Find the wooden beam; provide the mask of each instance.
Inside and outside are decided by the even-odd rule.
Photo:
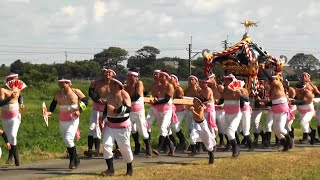
[[[193,105],[193,98],[189,97],[186,97],[182,99],[173,99],[173,104],[177,104],[188,105]],[[146,103],[150,103],[151,100],[153,100],[153,97],[144,97],[144,102]]]

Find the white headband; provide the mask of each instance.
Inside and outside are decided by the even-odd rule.
[[[197,77],[193,75],[191,75],[187,78],[189,79],[192,78],[196,79],[197,83],[199,81]]]
[[[18,74],[11,74],[5,77],[5,83],[6,83],[8,78],[13,78],[18,77]]]
[[[115,81],[115,82],[121,86],[122,86],[122,89],[124,87],[123,83],[118,80],[114,78],[110,79],[114,81]]]
[[[170,78],[170,76],[167,72],[161,71],[160,73],[165,75],[166,76],[168,77],[166,78]]]
[[[170,76],[176,79],[178,85],[180,85],[179,80],[177,76],[173,74],[170,75]]]
[[[71,84],[71,80],[65,79],[61,79],[57,81],[60,82],[66,82]]]
[[[116,75],[115,71],[111,69],[103,68],[102,71],[112,72],[114,75],[115,77]]]
[[[160,70],[154,70],[153,74],[154,73],[160,73],[162,71]]]
[[[208,76],[208,78],[216,77],[215,74],[210,74],[212,75]]]
[[[137,72],[132,71],[128,71],[128,75],[140,76],[139,75],[139,73]]]

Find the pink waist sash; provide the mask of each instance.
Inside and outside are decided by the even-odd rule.
[[[60,121],[71,121],[77,118],[78,118],[78,116],[75,111],[71,112],[67,111],[60,111],[59,116]]]
[[[250,114],[252,114],[252,107],[250,105],[246,104],[241,108],[242,113],[243,112],[246,111],[250,111]]]
[[[156,108],[158,112],[164,112],[170,110],[172,110],[172,104],[166,103],[164,104],[159,104],[154,107]]]
[[[208,118],[207,119],[208,125],[216,129],[218,129],[217,125],[216,125],[213,115],[214,110],[215,112],[215,106],[212,104],[206,104],[206,107],[205,112],[209,113],[208,114]]]
[[[225,114],[235,114],[241,112],[240,106],[238,105],[224,105]]]
[[[294,117],[294,116],[290,108],[289,107],[288,103],[281,103],[283,104],[272,105],[271,110],[274,113],[287,113],[287,118],[288,120],[292,120]]]
[[[176,123],[174,124],[178,123],[178,118],[176,114],[176,109],[177,111],[176,106],[177,105],[173,105],[172,108],[172,119],[173,123]]]
[[[174,104],[173,106],[175,106],[176,110],[176,112],[180,112],[185,110],[185,109],[184,105],[179,104],[179,105]]]
[[[93,110],[103,112],[104,111],[105,105],[94,102],[93,101],[92,107],[93,105]]]
[[[313,112],[315,114],[313,116],[315,117],[316,114],[314,109],[310,108],[311,109],[302,109],[298,108],[298,112],[301,114],[305,114],[309,112]]]
[[[108,127],[118,129],[122,128],[126,128],[130,127],[131,123],[129,118],[128,120],[125,121],[120,123],[112,123],[108,121],[105,123],[105,126],[110,126]]]
[[[6,109],[2,109],[1,115],[2,119],[10,119],[18,116],[19,114],[19,110],[17,109],[12,109],[10,110]]]
[[[215,110],[218,111],[224,110],[224,108],[220,106],[215,106]]]
[[[131,111],[134,112],[140,112],[144,110],[144,104],[142,103],[132,103],[131,106]]]

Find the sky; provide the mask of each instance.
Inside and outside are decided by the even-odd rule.
[[[0,64],[8,65],[20,58],[23,62],[40,63],[61,63],[65,61],[86,60],[92,59],[94,54],[100,52],[105,48],[112,46],[120,47],[127,50],[130,56],[135,55],[135,51],[145,46],[154,46],[161,51],[158,57],[172,57],[189,58],[187,49],[192,37],[192,52],[199,52],[206,48],[215,51],[223,50],[222,41],[226,39],[232,44],[240,41],[244,32],[244,26],[240,23],[247,19],[258,22],[258,27],[252,27],[249,31],[252,40],[276,58],[283,54],[289,58],[299,52],[311,54],[320,59],[319,35],[320,21],[320,1],[314,0],[201,0],[56,0],[52,1],[46,0],[0,0]]]

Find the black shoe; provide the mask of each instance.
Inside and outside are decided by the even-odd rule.
[[[147,158],[151,158],[152,156],[152,151],[151,146],[149,140],[150,139],[145,139],[142,141],[144,141],[146,148],[146,156]]]
[[[87,150],[89,151],[84,151],[84,155],[90,158],[93,156],[93,152],[92,149]]]
[[[139,136],[138,132],[133,134],[132,135],[132,136],[134,140],[135,146],[134,153],[132,154],[137,155],[140,153],[140,149]]]
[[[80,158],[78,156],[76,149],[76,147],[74,147],[74,158],[76,169],[80,164]]]
[[[303,133],[303,139],[299,139],[299,140],[301,144],[307,144],[308,142],[308,133]]]
[[[6,165],[11,165],[13,156],[14,154],[14,145],[11,145],[11,149],[9,151],[8,158],[6,162]]]
[[[213,164],[214,162],[214,152],[212,151],[208,151],[209,159],[209,164]]]
[[[230,141],[230,143],[232,147],[232,157],[238,157],[240,153],[239,148],[237,144],[236,139],[234,139]]]
[[[251,151],[253,151],[254,150],[253,145],[251,138],[251,137],[249,134],[248,136],[245,136],[244,140],[245,139],[248,146],[248,150]]]
[[[222,146],[224,145],[223,134],[220,133],[218,134],[219,138],[219,145]]]
[[[108,168],[108,169],[100,174],[103,176],[113,176],[114,174],[114,173],[113,158],[109,158],[111,159],[106,159],[106,161]]]
[[[127,169],[126,176],[132,176],[133,174],[132,161],[131,163],[127,163]]]
[[[316,130],[312,129],[311,128],[311,132],[309,133],[311,140],[310,139],[310,144],[313,145],[315,144],[315,138]]]
[[[240,145],[241,142],[240,141],[239,136],[237,132],[235,132],[235,138],[238,145]]]
[[[289,142],[285,139],[287,138],[284,138],[280,140],[281,145],[283,145],[283,150],[282,151],[284,152],[289,150]]]
[[[291,149],[293,148],[294,141],[293,140],[289,134],[287,134],[285,135],[286,139],[287,143],[288,141],[288,148]]]
[[[190,152],[189,157],[193,157],[197,154],[196,149],[196,144],[192,145],[190,145],[191,150],[191,154]]]
[[[270,147],[271,136],[271,132],[266,132],[265,135],[265,139],[263,143],[265,147]]]
[[[253,144],[255,146],[257,146],[258,142],[259,133],[254,133],[254,137]]]
[[[69,161],[70,159],[69,165],[69,169],[76,169],[75,158],[75,153],[74,148],[76,147],[71,147],[73,148],[67,148],[69,156]]]
[[[198,154],[202,153],[203,153],[203,151],[202,142],[198,142],[196,143],[197,153],[200,153]]]
[[[17,147],[15,144],[14,147],[13,154],[15,162],[15,166],[20,166],[20,160],[18,152]],[[12,146],[11,147],[12,149]]]

